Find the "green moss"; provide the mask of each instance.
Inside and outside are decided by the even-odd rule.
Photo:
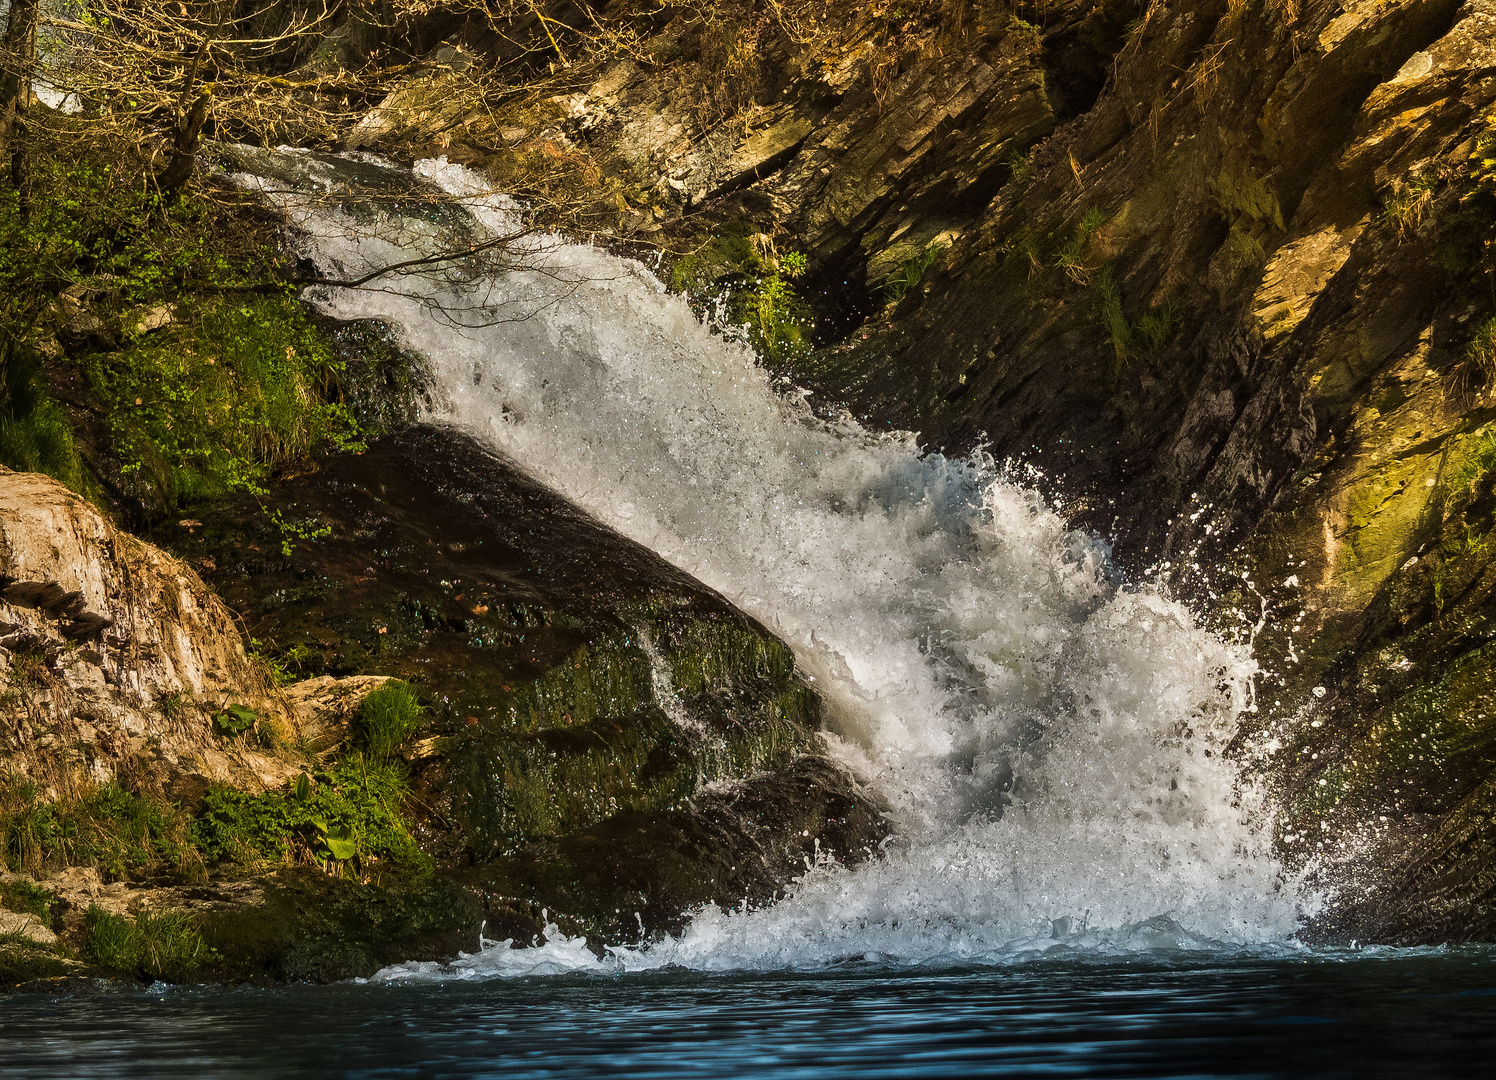
[[[1487,754],[1496,740],[1496,711],[1489,706],[1496,692],[1496,656],[1487,647],[1465,652],[1441,672],[1439,677],[1410,689],[1377,714],[1368,731],[1351,748],[1342,761],[1324,771],[1293,811],[1300,828],[1305,818],[1324,818],[1343,806],[1386,802],[1406,781],[1441,773],[1457,754]]]
[[[409,684],[399,680],[391,680],[370,692],[361,703],[356,725],[357,737],[372,757],[381,760],[393,758],[408,739],[421,725],[422,709],[415,691]]]
[[[679,611],[667,603],[631,608],[629,620],[648,627],[650,653],[628,641],[603,639],[577,651],[515,697],[505,730],[478,735],[466,761],[459,812],[484,857],[510,852],[527,842],[570,834],[625,812],[675,810],[703,784],[746,777],[803,751],[819,720],[819,701],[807,685],[793,681],[794,655],[776,639],[739,620],[707,618]]]
[[[1283,232],[1285,228],[1281,207],[1276,196],[1262,179],[1248,166],[1226,164],[1211,183],[1211,189],[1229,229],[1225,247],[1229,254],[1232,272],[1258,269],[1267,262],[1267,252],[1264,242],[1270,230]]]
[[[194,917],[185,912],[144,910],[129,919],[91,904],[84,919],[85,953],[98,965],[109,970],[135,975],[148,980],[181,981],[191,977],[211,957]]]
[[[1279,231],[1286,229],[1281,208],[1276,196],[1262,179],[1245,165],[1225,165],[1210,186],[1218,204],[1229,222],[1238,222],[1244,219],[1260,225],[1270,225]]]
[[[0,985],[13,985],[37,980],[57,978],[75,973],[78,969],[77,963],[68,959],[55,948],[38,944],[21,935],[0,935]]]
[[[669,660],[674,687],[682,694],[694,694],[748,680],[785,680],[795,672],[793,652],[776,638],[757,632],[738,621],[691,619],[669,627],[660,638]]]
[[[627,717],[639,711],[649,700],[650,679],[647,659],[641,651],[627,643],[605,639],[578,650],[567,660],[551,669],[517,694],[509,706],[510,727],[518,734],[588,725],[599,717]]]

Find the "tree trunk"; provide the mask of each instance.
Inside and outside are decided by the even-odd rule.
[[[25,208],[27,167],[25,135],[26,114],[33,96],[32,77],[35,64],[39,0],[11,0],[5,33],[0,45],[0,163],[9,157],[10,175]]]
[[[174,196],[191,178],[195,169],[195,156],[199,148],[201,132],[205,122],[211,97],[210,91],[204,88],[190,109],[179,119],[170,159],[165,167],[156,177],[156,184],[160,191],[169,197]]]

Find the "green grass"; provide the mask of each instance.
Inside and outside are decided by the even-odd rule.
[[[1113,347],[1119,369],[1135,356],[1154,354],[1165,345],[1174,333],[1174,316],[1171,306],[1150,308],[1134,321],[1128,319],[1123,308],[1121,292],[1112,268],[1109,264],[1103,268],[1096,281],[1096,289],[1100,302],[1100,317]]]
[[[883,285],[884,298],[887,302],[894,303],[901,301],[910,290],[918,285],[928,270],[938,259],[944,250],[944,245],[932,242],[913,256],[903,262],[899,266]]]
[[[91,905],[84,918],[85,953],[100,967],[150,980],[181,981],[190,977],[212,956],[194,918],[187,912],[143,910],[130,919]]]
[[[89,494],[85,471],[76,447],[71,425],[62,410],[44,389],[38,358],[27,346],[12,344],[8,347],[0,345],[0,455],[0,464],[21,472],[39,472],[51,476],[81,494]]]
[[[130,871],[170,869],[191,877],[200,866],[189,834],[189,817],[172,804],[130,793],[115,783],[84,787],[79,794],[50,801],[43,798],[37,783],[14,777],[0,781],[0,862],[4,868],[34,873],[69,865],[97,866],[116,878]]]
[[[1482,325],[1476,332],[1467,346],[1466,355],[1468,360],[1479,372],[1487,385],[1496,384],[1496,316]]]
[[[373,758],[382,760],[394,758],[408,738],[419,728],[422,718],[422,709],[415,691],[409,684],[399,680],[391,680],[373,690],[363,699],[358,715],[357,730],[360,741]]]
[[[1087,258],[1092,241],[1108,221],[1107,215],[1097,206],[1087,210],[1071,235],[1056,254],[1055,266],[1060,269],[1076,284],[1087,284],[1094,270],[1089,266]]]
[[[147,180],[159,166],[128,132],[100,123],[49,114],[48,124],[31,131],[31,198],[24,208],[8,185],[0,185],[0,464],[53,476],[87,497],[100,497],[105,487],[81,458],[68,414],[48,394],[38,358],[54,349],[69,316],[57,296],[66,288],[104,325],[128,330],[148,308],[172,305],[173,324],[129,341],[117,351],[48,360],[54,367],[81,367],[100,422],[121,472],[124,499],[141,498],[149,512],[168,513],[197,498],[238,490],[258,491],[277,468],[325,450],[354,445],[358,429],[340,399],[341,364],[290,293],[259,295],[283,270],[285,256],[265,215],[234,208],[236,196],[221,192],[211,199],[191,190],[164,201]],[[108,463],[108,480],[114,488],[114,463]]]
[[[55,893],[32,882],[22,879],[0,882],[0,904],[12,911],[35,916],[45,925],[51,922],[50,907],[56,900]]]

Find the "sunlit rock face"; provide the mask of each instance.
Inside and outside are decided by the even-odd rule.
[[[279,782],[290,766],[254,749],[232,754],[214,735],[210,717],[228,701],[242,702],[265,715],[267,722],[289,727],[291,719],[260,668],[247,658],[231,613],[191,566],[113,527],[96,508],[48,477],[0,469],[0,659],[7,680],[2,753],[10,770],[46,785],[69,783],[70,775],[105,782],[138,766],[158,772],[161,781],[174,785],[185,775],[222,781]]]

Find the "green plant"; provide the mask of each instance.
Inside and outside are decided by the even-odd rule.
[[[232,738],[252,729],[259,718],[257,712],[242,704],[233,703],[226,706],[224,710],[215,716],[213,722],[215,730],[224,737]]]
[[[13,652],[10,658],[12,682],[21,686],[32,687],[45,685],[51,675],[51,668],[44,653],[35,649],[24,649]]]
[[[76,491],[87,495],[92,488],[85,482],[85,472],[75,444],[71,426],[61,409],[45,391],[38,360],[31,349],[12,340],[0,341],[0,463],[18,471],[46,473]]]
[[[268,510],[268,515],[281,533],[281,550],[283,555],[288,557],[294,552],[297,540],[303,541],[320,539],[331,534],[333,528],[329,525],[319,526],[314,523],[314,519],[293,522],[285,520],[279,509]]]
[[[200,870],[201,863],[192,845],[188,817],[179,808],[163,800],[132,794],[115,783],[85,787],[79,794],[55,800],[44,799],[35,781],[13,777],[0,781],[0,864],[36,874],[48,866],[93,865],[116,877],[128,871],[169,867],[190,877]]]
[[[211,955],[194,918],[188,912],[141,910],[131,920],[91,904],[84,917],[85,952],[99,966],[116,971],[130,973],[147,979],[177,981],[191,977]]]
[[[1496,384],[1496,316],[1482,325],[1473,336],[1466,349],[1466,359],[1479,371],[1486,385]]]
[[[1482,480],[1496,471],[1496,429],[1486,427],[1473,434],[1473,442],[1461,456],[1458,465],[1450,471],[1449,485],[1455,489],[1462,489]]]
[[[1496,190],[1496,108],[1492,108],[1485,116],[1485,130],[1477,139],[1476,148],[1471,160],[1470,170],[1473,183],[1477,189]]]
[[[314,453],[359,448],[357,426],[346,405],[332,399],[344,366],[293,299],[265,296],[251,300],[215,300],[202,303],[190,318],[117,352],[86,356],[81,363],[93,393],[107,410],[115,449],[124,461],[121,471],[142,495],[168,510],[204,497],[238,490],[260,495],[275,469]],[[273,515],[286,543],[327,534],[306,523],[290,523]]]
[[[1061,247],[1056,255],[1055,266],[1063,271],[1070,280],[1078,284],[1085,284],[1089,282],[1094,271],[1088,264],[1087,257],[1093,238],[1105,225],[1108,219],[1106,214],[1100,208],[1092,207],[1082,217],[1071,236]]]
[[[1016,186],[1020,186],[1026,183],[1032,174],[1032,162],[1029,156],[1015,149],[1005,158],[1003,163],[1009,169],[1009,181]]]
[[[1136,321],[1129,321],[1123,309],[1121,292],[1111,265],[1106,265],[1097,277],[1096,288],[1101,304],[1101,319],[1112,343],[1119,368],[1130,358],[1140,353],[1151,354],[1162,348],[1173,333],[1174,315],[1170,305],[1152,308],[1140,315]]]
[[[431,864],[412,838],[401,810],[408,788],[400,766],[355,754],[308,778],[297,777],[280,790],[253,794],[226,787],[213,788],[205,798],[203,811],[191,825],[194,839],[205,860],[257,870],[267,865],[356,860],[365,872],[388,868],[400,875],[424,874]]]
[[[0,883],[0,904],[12,911],[34,915],[45,924],[50,923],[50,907],[56,900],[55,893],[30,881],[23,879],[14,879]]]
[[[944,251],[944,246],[936,242],[932,242],[901,264],[883,285],[884,298],[891,303],[897,303],[922,280],[924,275]]]
[[[1381,215],[1384,221],[1395,227],[1400,237],[1405,238],[1418,228],[1432,205],[1434,192],[1441,178],[1438,168],[1425,168],[1414,172],[1407,180],[1395,179]]]
[[[376,760],[393,758],[407,739],[420,726],[422,710],[414,689],[407,682],[391,680],[369,692],[361,704],[357,722],[357,730],[361,743]]]

